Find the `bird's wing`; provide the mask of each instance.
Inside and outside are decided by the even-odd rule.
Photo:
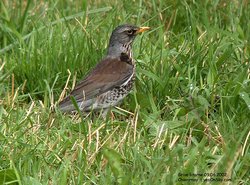
[[[73,96],[76,100],[78,102],[86,101],[91,99],[103,93],[108,91],[113,88],[121,85],[127,81],[133,74],[133,65],[125,60],[125,61],[118,58],[105,57],[93,70],[92,70],[86,78],[76,85],[75,89],[60,103],[60,107],[62,108],[71,104],[70,96]]]

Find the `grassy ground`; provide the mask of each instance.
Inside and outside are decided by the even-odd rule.
[[[205,184],[250,184],[250,71],[249,57],[250,53],[250,22],[250,3],[246,0],[221,1],[217,0],[192,1],[186,0],[155,1],[98,1],[86,3],[85,1],[30,1],[26,0],[14,1],[2,0],[0,4],[0,154],[0,184]],[[108,39],[112,30],[121,23],[128,23],[152,27],[151,31],[137,38],[134,45],[134,56],[137,60],[137,80],[133,91],[120,106],[120,109],[112,109],[114,117],[108,117],[105,121],[97,117],[86,117],[64,115],[57,109],[56,105],[68,79],[68,91],[105,55]]]

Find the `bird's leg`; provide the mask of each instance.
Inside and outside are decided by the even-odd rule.
[[[107,118],[107,114],[110,110],[111,120],[113,121],[115,117],[112,111],[111,112],[111,108],[105,108],[107,109],[103,109],[101,112],[101,115],[104,120]]]
[[[115,118],[115,117],[112,111],[110,111],[111,117],[112,122]]]
[[[109,110],[109,108],[104,108],[106,109],[102,109],[101,114],[102,118],[105,120],[107,116],[107,114]]]

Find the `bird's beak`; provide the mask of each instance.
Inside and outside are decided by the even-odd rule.
[[[141,33],[150,29],[150,27],[141,27],[136,31],[136,35],[137,34]]]

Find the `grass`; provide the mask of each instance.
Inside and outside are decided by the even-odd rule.
[[[94,2],[78,1],[13,1],[2,0],[0,4],[0,154],[0,184],[205,184],[250,184],[250,153],[249,149],[250,133],[250,71],[249,67],[250,44],[249,28],[250,6],[247,0],[230,1],[219,1],[215,0],[199,1],[180,0],[176,1],[98,1]],[[137,77],[135,86],[133,91],[118,108],[112,109],[114,116],[106,119],[64,115],[57,109],[56,105],[68,79],[68,91],[104,56],[111,31],[118,25],[124,23],[129,23],[152,27],[151,31],[140,36],[134,43],[134,57],[137,61]]]

